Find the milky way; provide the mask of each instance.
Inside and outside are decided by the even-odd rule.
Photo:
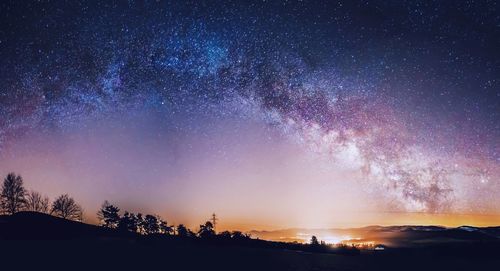
[[[448,212],[486,213],[500,211],[493,203],[500,197],[499,115],[500,101],[500,11],[496,1],[457,1],[397,1],[386,3],[282,1],[249,4],[229,3],[224,5],[195,1],[191,3],[104,1],[100,4],[54,2],[46,3],[17,3],[25,1],[5,1],[1,4],[0,57],[0,151],[4,157],[11,157],[10,146],[32,130],[41,133],[65,132],[90,122],[111,118],[115,120],[146,111],[154,112],[164,117],[154,122],[182,123],[178,129],[196,130],[200,128],[199,113],[206,113],[215,118],[235,117],[239,121],[257,121],[282,134],[320,159],[327,159],[329,167],[344,167],[357,174],[355,179],[374,197],[378,197],[388,210],[437,213]],[[184,115],[173,121],[180,111]]]

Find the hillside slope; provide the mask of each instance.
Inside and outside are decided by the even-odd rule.
[[[5,215],[0,216],[0,240],[60,240],[83,239],[118,238],[117,237],[123,238],[124,234],[105,228],[83,223],[64,219],[41,213],[33,212],[20,212],[11,216]],[[129,236],[132,234],[125,234]]]

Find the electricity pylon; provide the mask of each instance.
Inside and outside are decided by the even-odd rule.
[[[216,232],[216,225],[218,218],[217,218],[215,213],[213,213],[212,216],[211,221],[213,225],[214,232]]]

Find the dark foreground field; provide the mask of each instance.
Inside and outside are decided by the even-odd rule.
[[[47,218],[35,219],[40,225],[34,225],[32,218],[26,217],[12,221],[3,217],[0,221],[0,270],[14,270],[14,268],[44,270],[54,267],[69,269],[80,268],[88,270],[259,270],[497,270],[500,265],[500,246],[498,242],[479,242],[451,244],[436,244],[427,247],[390,249],[382,252],[363,251],[358,255],[342,255],[326,253],[315,253],[272,247],[226,243],[214,243],[197,240],[186,240],[173,237],[151,237],[121,236],[102,228],[84,224]],[[49,240],[58,236],[63,237],[58,240]],[[48,227],[55,221],[58,226]],[[29,233],[32,228],[38,229]]]
[[[422,251],[400,250],[378,254],[366,253],[356,256],[314,253],[307,253],[275,249],[253,248],[237,246],[224,246],[198,245],[175,243],[161,244],[133,243],[118,241],[83,241],[2,241],[0,250],[2,257],[0,265],[1,270],[12,270],[13,266],[30,267],[35,267],[41,270],[52,267],[76,267],[92,270],[121,270],[229,270],[496,270],[500,264],[500,258],[497,250],[495,255],[469,255],[462,253],[455,255],[444,255],[438,250],[431,252]]]

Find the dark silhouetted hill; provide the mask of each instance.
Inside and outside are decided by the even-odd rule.
[[[0,240],[54,240],[91,239],[102,239],[125,238],[132,237],[136,234],[130,233],[123,233],[97,226],[69,220],[41,213],[33,212],[20,212],[10,216],[6,215],[0,216]]]

